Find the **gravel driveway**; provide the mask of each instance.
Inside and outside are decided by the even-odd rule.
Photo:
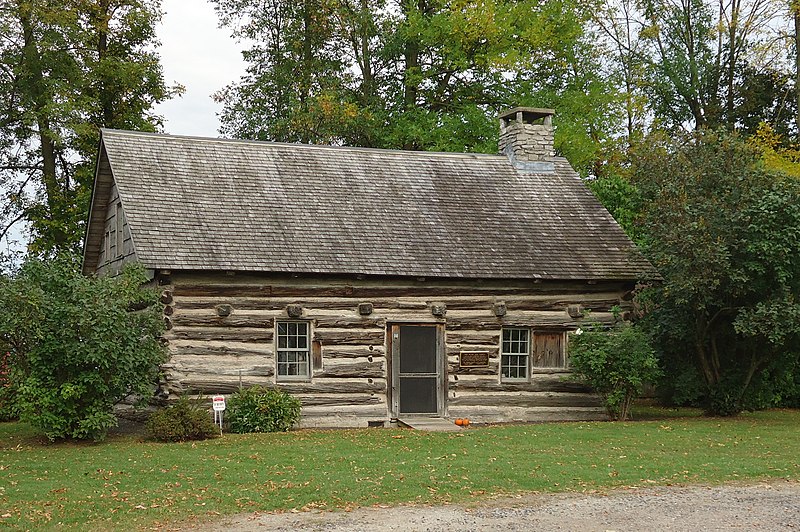
[[[622,489],[599,495],[553,494],[535,494],[483,501],[474,505],[422,506],[403,506],[387,508],[362,508],[349,512],[321,512],[241,515],[203,526],[204,530],[273,531],[438,531],[515,530],[574,531],[643,531],[800,530],[800,483],[777,480],[753,485],[733,485],[706,487],[667,487]]]

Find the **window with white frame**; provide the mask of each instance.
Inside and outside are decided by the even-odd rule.
[[[526,328],[504,328],[502,331],[501,354],[501,381],[527,381],[528,377],[530,346],[530,330]]]
[[[277,358],[277,380],[308,379],[310,374],[310,355],[309,323],[305,322],[282,321],[277,323],[277,348],[276,352]]]

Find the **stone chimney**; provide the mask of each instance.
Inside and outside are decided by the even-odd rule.
[[[505,154],[517,169],[541,172],[554,170],[552,159],[554,155],[554,141],[552,121],[554,110],[550,109],[523,107],[517,107],[499,114],[500,126],[499,149],[501,154]]]

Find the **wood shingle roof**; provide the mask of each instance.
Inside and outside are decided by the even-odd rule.
[[[563,158],[554,158],[554,172],[517,171],[505,156],[397,151],[185,137],[110,130],[103,130],[99,169],[108,168],[115,180],[139,261],[149,268],[472,278],[631,280],[652,275],[653,269]],[[99,254],[86,247],[84,270],[94,271]],[[102,222],[93,210],[89,226]]]

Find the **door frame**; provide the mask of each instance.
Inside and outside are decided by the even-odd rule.
[[[428,415],[432,417],[446,417],[447,409],[448,365],[445,344],[445,324],[438,322],[394,322],[387,324],[387,336],[388,340],[387,359],[388,373],[390,377],[387,389],[387,400],[391,418],[396,419],[400,416],[399,371],[399,335],[401,326],[409,326],[432,327],[436,329],[436,363],[437,381],[436,385],[437,405],[436,413],[426,414],[409,414],[413,415]]]

